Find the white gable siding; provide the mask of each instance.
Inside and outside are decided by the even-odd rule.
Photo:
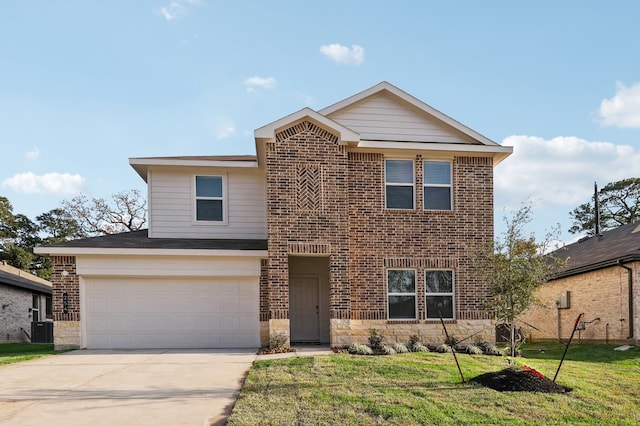
[[[148,179],[149,191],[149,234],[151,238],[220,238],[243,239],[265,239],[267,234],[265,177],[263,172],[257,169],[185,168],[156,168],[150,170]],[[216,224],[196,223],[194,219],[194,195],[193,184],[195,175],[224,175],[226,180],[226,210],[227,216],[225,224]]]
[[[478,142],[445,124],[424,114],[420,114],[410,107],[400,103],[384,95],[379,95],[368,98],[364,101],[349,108],[330,114],[329,118],[359,133],[362,140],[402,141],[423,142],[462,143],[466,144]]]

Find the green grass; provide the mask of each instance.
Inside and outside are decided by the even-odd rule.
[[[462,383],[451,354],[417,353],[388,356],[357,356],[342,354],[282,359],[269,359],[256,362],[249,373],[229,421],[229,425],[310,425],[339,424],[343,425],[380,424],[404,425],[441,424],[488,424],[511,425],[566,424],[632,425],[640,422],[640,347],[624,352],[614,351],[612,345],[572,345],[557,378],[557,383],[574,388],[569,394],[549,394],[522,392],[499,392],[474,384]],[[555,374],[564,346],[554,343],[525,345],[518,363],[527,364],[551,378]],[[487,372],[501,370],[507,366],[504,358],[458,354],[464,376],[468,379]]]
[[[55,351],[53,344],[16,343],[6,343],[4,344],[0,344],[0,365],[14,363],[29,360],[53,354],[60,353],[60,351]]]

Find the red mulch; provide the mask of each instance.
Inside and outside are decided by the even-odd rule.
[[[511,368],[508,368],[501,371],[486,373],[468,380],[501,392],[509,391],[514,392],[520,391],[527,392],[554,393],[567,393],[573,389],[558,384],[547,378],[527,369],[520,370]]]

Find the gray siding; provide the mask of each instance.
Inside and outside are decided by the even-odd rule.
[[[154,238],[216,238],[261,239],[267,237],[266,214],[266,194],[264,172],[254,168],[154,168],[149,171],[148,181],[149,187],[149,237]],[[193,185],[195,175],[220,175],[226,176],[226,220],[224,224],[198,223],[195,220],[194,190]]]
[[[333,120],[359,133],[362,140],[402,141],[421,142],[429,142],[477,144],[478,142],[447,125],[422,113],[418,112],[410,106],[402,104],[384,95],[379,95],[367,99],[363,102],[345,110],[341,110],[329,116]]]

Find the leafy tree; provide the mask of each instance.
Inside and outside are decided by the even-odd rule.
[[[634,222],[640,219],[640,178],[629,178],[618,181],[609,183],[602,188],[599,192],[600,218],[600,227],[601,231],[611,230],[625,224]],[[570,214],[573,220],[573,225],[568,231],[574,234],[584,232],[589,236],[595,235],[596,210],[595,209],[595,196],[591,198],[591,203],[582,204],[575,208]]]
[[[39,227],[39,231],[45,236],[41,239],[43,244],[53,244],[71,240],[86,237],[82,231],[78,222],[69,212],[61,208],[57,208],[42,214],[36,217]]]
[[[105,235],[138,230],[142,229],[146,222],[146,200],[139,190],[130,190],[113,194],[110,200],[99,198],[88,199],[85,195],[79,195],[68,201],[63,201],[62,205],[72,218],[76,220],[79,226],[80,233],[87,236]]]
[[[476,262],[484,277],[488,281],[490,296],[484,307],[494,315],[498,321],[510,325],[511,329],[511,355],[515,356],[517,351],[516,330],[516,322],[518,317],[533,304],[537,302],[535,291],[539,286],[546,282],[553,271],[562,266],[562,261],[554,256],[544,254],[549,250],[554,237],[560,232],[558,227],[547,234],[542,242],[537,242],[533,234],[527,234],[525,230],[526,225],[531,222],[532,203],[527,201],[512,216],[503,218],[506,228],[505,232],[482,250],[477,257]]]

